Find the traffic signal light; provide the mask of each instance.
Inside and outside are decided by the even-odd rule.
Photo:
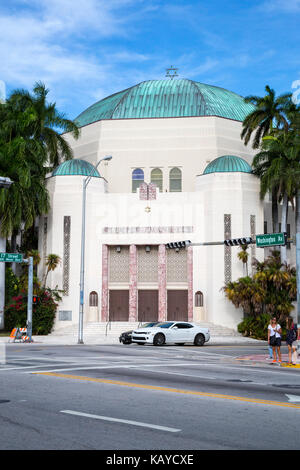
[[[32,299],[32,303],[33,305],[37,305],[39,303],[40,299],[40,297],[35,295],[33,295]]]
[[[187,240],[183,241],[167,243],[166,246],[167,248],[172,249],[176,249],[185,248],[192,244],[191,240]]]
[[[250,237],[244,237],[240,238],[224,240],[224,245],[227,246],[235,246],[252,244],[253,243],[253,239]]]

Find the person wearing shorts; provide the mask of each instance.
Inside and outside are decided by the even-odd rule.
[[[286,324],[287,331],[286,342],[288,347],[288,351],[289,363],[290,364],[296,365],[297,361],[297,339],[299,335],[299,331],[298,330],[297,325],[295,325],[292,318],[288,317],[286,321],[287,325]]]
[[[277,362],[281,363],[281,349],[280,351],[281,343],[281,334],[282,332],[281,327],[277,322],[277,321],[276,317],[272,317],[271,322],[268,327],[268,344],[272,346],[273,354],[273,363]],[[278,360],[276,359],[278,356]]]

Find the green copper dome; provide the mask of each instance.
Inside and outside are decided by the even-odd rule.
[[[224,173],[225,172],[238,172],[251,173],[252,171],[251,166],[243,159],[237,156],[227,155],[225,156],[221,156],[210,162],[203,172],[203,175],[213,173],[220,172]]]
[[[62,163],[52,172],[52,176],[60,176],[75,175],[79,175],[95,177],[99,178],[100,175],[97,169],[90,163],[86,161],[78,159],[72,159],[66,161]]]
[[[246,116],[255,109],[251,103],[245,103],[243,97],[231,91],[215,86],[208,85],[186,79],[168,79],[164,80],[152,80],[143,82],[132,87],[114,94],[94,104],[81,113],[74,121],[81,127],[100,120],[180,117],[213,116],[218,116],[239,121],[243,121]]]

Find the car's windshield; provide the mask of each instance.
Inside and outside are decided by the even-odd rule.
[[[162,323],[158,323],[156,326],[156,327],[163,328],[169,328],[175,323],[173,322],[166,322]]]
[[[157,322],[148,322],[150,323],[145,323],[141,325],[141,328],[151,327],[157,324]]]

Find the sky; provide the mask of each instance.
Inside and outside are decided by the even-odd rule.
[[[264,95],[267,83],[279,94],[290,91],[300,101],[300,0],[208,0],[8,0],[0,0],[0,96],[6,90],[7,97],[13,90],[23,88],[31,91],[36,81],[42,81],[49,90],[49,101],[56,102],[57,108],[72,120],[87,107],[105,97],[146,80],[166,78],[166,69],[172,65],[177,68],[179,77],[223,87],[242,95]]]

